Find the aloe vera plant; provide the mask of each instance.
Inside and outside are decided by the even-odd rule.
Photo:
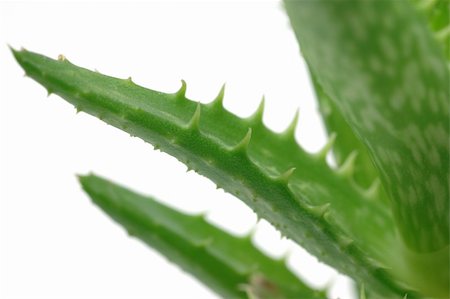
[[[298,145],[294,137],[297,119],[282,133],[274,133],[263,124],[264,101],[250,118],[240,118],[223,108],[224,88],[210,104],[200,104],[186,98],[186,84],[183,80],[178,92],[170,94],[152,90],[136,85],[131,79],[117,79],[76,66],[62,56],[55,60],[24,50],[12,52],[28,76],[44,86],[49,92],[59,95],[75,107],[152,144],[155,148],[174,156],[188,167],[213,181],[217,186],[234,195],[275,226],[283,235],[297,243],[324,262],[352,278],[367,291],[367,298],[449,298],[449,69],[449,4],[445,1],[302,1],[286,0],[284,4],[312,77],[330,140],[323,150],[315,154],[308,153]],[[224,297],[229,298],[326,298],[323,290],[313,290],[288,271],[282,261],[271,260],[254,248],[248,238],[234,237],[210,225],[200,217],[185,215],[97,176],[80,176],[81,186],[97,205],[134,235],[156,249]],[[331,149],[338,165],[336,169],[329,166],[325,159]],[[397,28],[404,28],[399,37]]]

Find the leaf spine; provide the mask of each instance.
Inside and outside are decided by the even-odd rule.
[[[58,61],[66,61],[67,60],[65,56],[63,54],[59,54],[57,58]]]
[[[251,139],[252,133],[252,128],[249,128],[246,134],[240,142],[231,149],[232,153],[233,152],[239,153],[237,152],[247,153],[248,147]]]
[[[195,243],[195,247],[200,248],[205,248],[211,245],[213,242],[214,241],[212,237],[207,237],[209,238],[206,238]]]
[[[362,284],[360,290],[360,294],[359,298],[362,299],[366,299],[366,294],[364,284]]]
[[[256,221],[255,225],[259,225],[258,224],[262,218],[260,214],[259,216],[258,212],[257,214],[255,210],[256,217]]]
[[[206,223],[206,218],[208,214],[208,211],[199,211],[201,212],[192,215],[192,217],[196,219],[198,221],[205,221]]]
[[[354,243],[354,241],[348,237],[344,235],[337,235],[338,243],[339,247],[343,250],[345,250]]]
[[[334,131],[333,133],[331,133],[327,142],[321,150],[317,152],[314,156],[316,156],[318,159],[323,160],[325,161],[326,157],[332,148],[335,142],[337,135]]]
[[[379,178],[376,178],[369,187],[369,188],[363,191],[367,199],[376,199],[379,194],[381,186],[381,182]]]
[[[263,118],[265,107],[265,96],[263,95],[261,100],[260,103],[255,111],[248,119],[249,121],[254,123],[255,124],[262,124],[263,122]]]
[[[438,31],[434,34],[436,39],[441,42],[444,42],[446,38],[448,38],[450,35],[450,25],[447,25],[447,26]]]
[[[275,180],[284,184],[287,184],[292,176],[294,172],[297,169],[294,167],[292,167],[277,177],[276,176]]]
[[[312,214],[317,217],[324,217],[324,215],[328,212],[329,212],[331,204],[330,203],[326,203],[324,204],[315,206],[313,205],[306,205],[307,210]]]
[[[293,253],[291,248],[288,248],[285,252],[278,260],[281,264],[286,265],[289,261],[290,257],[294,254]]]
[[[427,0],[425,1],[419,1],[415,6],[420,10],[426,11],[431,10],[434,8],[437,1],[438,0]]]
[[[291,139],[295,141],[295,137],[296,129],[298,124],[299,114],[299,109],[297,109],[291,122],[282,134],[285,138],[287,138]]]
[[[358,153],[357,151],[352,151],[346,159],[338,169],[337,168],[337,173],[342,176],[346,177],[350,177],[353,175],[355,167],[355,163]]]
[[[379,271],[383,272],[387,270],[389,269],[386,267],[381,263],[377,260],[374,259],[370,257],[366,257],[367,261],[375,268]]]
[[[199,129],[199,125],[201,112],[201,105],[198,101],[196,108],[196,109],[191,119],[188,124],[188,127],[186,127],[190,130],[197,130]]]
[[[211,106],[219,108],[223,108],[223,102],[225,93],[226,83],[224,83],[221,87],[218,94],[215,98],[211,103]]]
[[[184,99],[185,99],[185,96],[187,88],[187,84],[186,84],[185,80],[181,80],[181,86],[177,92],[175,94],[177,99],[181,98]]]
[[[326,210],[322,215],[322,219],[323,217],[324,221],[331,225],[333,225],[333,219],[331,215],[331,210],[330,209]]]
[[[244,235],[243,238],[244,240],[248,240],[248,241],[252,242],[252,240],[256,233],[257,229],[257,225],[255,224],[249,231],[249,232]]]

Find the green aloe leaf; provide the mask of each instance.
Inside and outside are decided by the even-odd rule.
[[[383,184],[391,200],[394,215],[401,234],[412,254],[424,254],[424,259],[435,260],[436,264],[448,265],[448,255],[442,252],[448,252],[449,236],[449,141],[449,106],[448,71],[443,53],[425,23],[409,1],[331,1],[327,0],[307,1],[286,0],[285,4],[291,23],[306,59],[320,85],[339,110],[356,135],[366,146],[379,172]]]
[[[430,29],[434,34],[435,39],[440,45],[443,50],[448,62],[450,62],[450,1],[446,0],[412,0],[418,10],[422,12],[428,24]]]
[[[262,106],[251,118],[241,119],[225,110],[222,105],[223,90],[211,104],[202,104],[187,100],[185,96],[186,84],[175,94],[162,93],[138,86],[129,79],[116,79],[75,66],[63,57],[58,61],[24,50],[14,52],[16,59],[30,77],[42,84],[50,92],[60,95],[77,108],[150,143],[180,160],[190,168],[207,177],[228,192],[240,198],[262,218],[266,219],[284,234],[327,263],[385,297],[403,296],[405,292],[391,276],[395,276],[407,286],[413,288],[405,274],[386,270],[395,261],[402,261],[401,246],[391,214],[381,207],[373,193],[360,188],[352,179],[353,165],[350,161],[337,170],[331,169],[325,161],[326,150],[314,155],[305,152],[296,142],[294,136],[295,122],[281,135],[267,129],[262,122]]]
[[[319,109],[330,137],[335,139],[332,150],[337,164],[342,165],[350,156],[355,155],[355,168],[353,177],[357,183],[364,187],[368,188],[371,187],[377,190],[379,179],[378,173],[364,145],[355,135],[336,106],[323,89],[312,74],[311,75],[319,105]]]
[[[159,203],[152,198],[140,195],[95,175],[79,176],[80,184],[96,205],[127,230],[130,235],[140,239],[157,250],[167,258],[198,279],[225,298],[258,298],[262,299],[291,298],[304,298],[317,299],[326,298],[325,292],[311,289],[290,272],[286,266],[284,260],[274,260],[266,256],[254,247],[250,237],[235,237],[211,225],[201,216],[192,216],[181,213]]]

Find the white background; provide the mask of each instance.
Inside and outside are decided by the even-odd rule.
[[[124,298],[217,298],[209,290],[137,240],[129,238],[124,231],[93,205],[81,190],[75,175],[92,171],[141,192],[154,195],[166,203],[184,211],[195,213],[207,211],[209,220],[235,234],[245,234],[255,226],[256,216],[238,200],[222,191],[217,191],[212,183],[194,173],[186,173],[186,167],[167,155],[152,150],[151,146],[83,113],[76,115],[73,107],[56,96],[46,97],[45,89],[27,77],[14,60],[6,45],[26,48],[55,58],[62,53],[74,63],[107,74],[123,78],[131,76],[137,83],[156,90],[172,92],[179,88],[181,78],[188,82],[187,96],[197,101],[208,102],[214,98],[223,82],[227,83],[225,107],[240,116],[247,116],[255,110],[262,95],[266,96],[265,124],[273,130],[280,131],[288,125],[296,108],[300,106],[300,123],[297,134],[299,142],[309,151],[316,151],[325,143],[325,135],[317,113],[312,90],[297,44],[279,1],[217,1],[129,3],[119,2],[0,2],[0,251],[0,298]],[[271,256],[279,257],[290,250],[289,266],[309,284],[321,287],[331,284],[330,297],[351,298],[350,282],[317,261],[289,241],[281,241],[278,233],[263,220],[256,229],[255,244]]]

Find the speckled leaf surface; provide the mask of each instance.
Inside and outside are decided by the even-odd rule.
[[[424,21],[409,1],[288,1],[285,5],[303,54],[321,86],[342,114],[357,136],[366,146],[379,172],[383,184],[390,197],[396,221],[407,246],[411,251],[430,254],[440,250],[448,249],[449,237],[449,141],[449,105],[448,72],[444,56]]]
[[[436,40],[440,45],[447,59],[447,62],[450,63],[450,1],[446,0],[411,0],[415,5],[418,11],[422,13],[426,20],[430,30],[432,31],[434,36]]]
[[[335,138],[332,150],[337,165],[343,165],[346,161],[348,159],[355,155],[355,167],[353,177],[356,183],[366,188],[376,188],[379,183],[379,177],[376,169],[364,144],[357,138],[336,106],[317,81],[312,73],[311,75],[319,106],[319,110],[321,114],[330,138]],[[386,195],[379,195],[384,197]]]

